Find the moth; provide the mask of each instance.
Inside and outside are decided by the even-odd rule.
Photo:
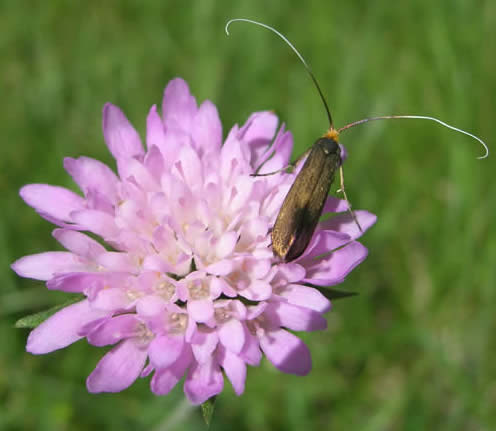
[[[242,18],[228,20],[225,27],[226,34],[230,35],[228,29],[231,23],[241,21],[257,25],[267,29],[279,36],[293,51],[301,61],[314,84],[324,106],[329,122],[329,127],[326,133],[315,141],[312,147],[304,154],[306,158],[302,167],[282,204],[272,230],[272,247],[274,255],[286,262],[293,261],[303,254],[312,238],[318,223],[331,186],[338,170],[341,178],[340,191],[348,204],[350,214],[361,231],[361,227],[352,210],[344,188],[341,152],[341,148],[338,143],[339,134],[343,131],[350,128],[370,121],[396,119],[417,119],[434,121],[445,127],[472,137],[482,145],[486,152],[477,159],[487,158],[489,151],[487,146],[479,137],[450,125],[436,118],[422,115],[391,115],[372,117],[356,121],[338,129],[334,127],[329,107],[321,89],[310,67],[303,57],[288,39],[277,30],[263,23]]]

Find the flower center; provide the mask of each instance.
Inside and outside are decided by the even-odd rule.
[[[183,334],[186,330],[188,322],[188,316],[183,313],[170,313],[168,320],[168,330],[170,334]]]
[[[221,308],[216,308],[214,314],[215,320],[220,324],[224,323],[230,319],[231,318],[231,314],[230,313],[226,308],[220,307]]]
[[[136,332],[136,340],[139,344],[143,346],[147,346],[152,339],[154,338],[154,334],[153,333],[144,323],[141,323],[137,325]]]
[[[188,287],[190,300],[198,300],[208,298],[210,294],[210,290],[208,285],[200,280],[194,280],[188,284]]]
[[[155,292],[160,296],[167,301],[171,299],[175,292],[175,286],[171,283],[167,281],[163,280],[162,279],[155,287]]]

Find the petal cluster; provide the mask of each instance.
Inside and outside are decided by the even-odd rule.
[[[83,194],[77,194],[65,188],[43,184],[30,184],[20,190],[21,197],[43,217],[56,225],[53,235],[66,251],[47,252],[23,257],[11,266],[20,276],[46,281],[47,288],[85,295],[85,299],[59,311],[30,332],[26,349],[33,354],[44,354],[64,347],[82,338],[96,346],[115,345],[103,357],[86,381],[89,392],[118,392],[131,385],[137,378],[151,375],[151,390],[158,395],[166,394],[185,376],[184,390],[191,403],[199,404],[222,391],[225,373],[238,396],[244,391],[247,365],[258,366],[263,354],[282,372],[304,375],[312,369],[309,349],[292,331],[322,330],[327,326],[323,314],[330,309],[330,302],[313,286],[330,286],[342,282],[348,273],[366,257],[367,251],[356,239],[361,233],[347,212],[347,204],[333,197],[328,198],[324,211],[339,214],[320,224],[304,254],[293,262],[285,263],[274,258],[271,248],[270,230],[296,174],[283,172],[265,176],[252,176],[255,172],[268,173],[280,170],[288,164],[292,148],[292,136],[271,112],[254,112],[242,127],[234,126],[222,143],[222,127],[216,107],[208,100],[198,106],[186,83],[177,77],[166,86],[161,113],[153,105],[147,117],[146,146],[120,109],[110,103],[103,108],[103,132],[106,144],[116,162],[117,174],[105,164],[87,157],[64,159],[64,166]],[[375,222],[375,216],[365,211],[356,211],[363,232]]]

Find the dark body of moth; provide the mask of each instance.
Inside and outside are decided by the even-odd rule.
[[[333,137],[324,136],[318,139],[312,147],[304,163],[303,167],[297,176],[282,205],[272,231],[272,246],[274,254],[287,262],[291,261],[299,257],[306,249],[313,235],[319,220],[336,172],[341,164],[340,147]]]

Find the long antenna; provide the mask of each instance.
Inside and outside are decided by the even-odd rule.
[[[381,120],[396,119],[415,119],[428,120],[433,121],[443,126],[455,131],[466,135],[478,141],[483,147],[485,151],[484,155],[477,157],[477,159],[483,159],[488,157],[489,153],[489,149],[486,143],[482,140],[476,136],[468,132],[448,124],[436,118],[427,116],[415,115],[390,115],[386,116],[381,116],[362,119],[349,124],[338,129],[338,133],[361,124],[371,121]]]
[[[263,23],[248,19],[240,18],[232,19],[227,22],[225,28],[225,32],[229,37],[229,33],[228,29],[231,23],[235,22],[240,21],[251,23],[265,28],[271,31],[281,38],[294,52],[298,57],[303,64],[305,68],[313,82],[317,90],[324,105],[330,125],[330,129],[334,129],[332,118],[329,107],[321,89],[310,67],[307,63],[303,57],[289,40],[285,36],[275,29]]]
[[[334,128],[332,118],[329,107],[321,89],[310,67],[303,57],[290,41],[282,34],[277,30],[270,26],[263,23],[248,19],[242,18],[230,19],[226,24],[225,29],[226,34],[229,36],[229,27],[231,23],[239,21],[251,23],[267,29],[279,36],[293,51],[301,61],[314,84],[324,105],[330,125],[329,131],[334,131]],[[434,117],[415,115],[390,115],[386,116],[382,116],[367,118],[351,123],[337,130],[338,134],[345,130],[370,121],[393,119],[417,119],[434,121],[443,126],[455,131],[466,135],[478,141],[483,146],[485,153],[481,156],[477,157],[477,159],[483,159],[488,157],[489,153],[489,149],[487,145],[483,140],[468,132],[448,124]]]

